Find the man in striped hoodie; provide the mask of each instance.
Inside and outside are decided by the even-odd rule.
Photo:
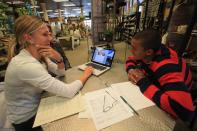
[[[155,30],[149,29],[150,30],[145,30],[136,34],[131,41],[131,51],[134,56],[130,56],[126,62],[126,70],[128,74],[128,79],[133,83],[138,85],[141,91],[146,97],[150,99],[159,107],[170,114],[175,118],[179,118],[185,121],[191,121],[194,115],[194,108],[191,96],[190,91],[192,84],[192,76],[190,71],[184,59],[178,57],[177,53],[173,49],[168,48],[161,44],[161,37],[159,33]]]

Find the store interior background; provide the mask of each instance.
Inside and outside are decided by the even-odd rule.
[[[133,36],[138,32],[148,28],[153,28],[159,30],[162,35],[162,43],[176,50],[180,57],[185,57],[192,70],[194,82],[194,85],[197,80],[197,43],[197,36],[196,38],[197,30],[196,18],[197,16],[197,0],[0,0],[0,81],[3,82],[6,68],[8,64],[7,53],[8,46],[14,37],[13,32],[13,25],[14,21],[18,16],[25,15],[34,15],[39,17],[51,25],[53,34],[60,43],[72,67],[82,64],[90,60],[93,47],[97,47],[114,48],[116,51],[114,62],[124,64],[128,56],[131,56],[130,47],[130,42]],[[3,89],[0,87],[0,130],[12,130],[6,120],[5,112],[6,108],[4,101]],[[184,130],[191,130],[186,127]],[[194,127],[197,127],[196,123]]]

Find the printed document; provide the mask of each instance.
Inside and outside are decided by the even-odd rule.
[[[90,113],[95,124],[97,130],[100,130],[109,126],[116,123],[126,119],[132,116],[133,114],[131,109],[127,106],[124,103],[116,92],[115,92],[110,88],[106,88],[97,91],[89,92],[91,93],[86,93],[85,96],[88,106]]]
[[[79,94],[74,97],[75,98],[70,99],[62,97],[56,96],[54,96],[42,99],[39,106],[35,121],[33,127],[39,126],[56,120],[72,115],[84,110],[84,104],[82,100],[83,100],[80,93]]]

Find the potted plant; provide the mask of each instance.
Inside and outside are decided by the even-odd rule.
[[[106,30],[104,33],[104,35],[105,41],[110,42],[113,40],[113,32],[110,30]]]

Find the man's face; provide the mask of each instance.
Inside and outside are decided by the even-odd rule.
[[[132,39],[131,44],[131,52],[136,60],[143,60],[146,56],[146,52],[143,47],[142,44],[142,42],[140,40]]]

